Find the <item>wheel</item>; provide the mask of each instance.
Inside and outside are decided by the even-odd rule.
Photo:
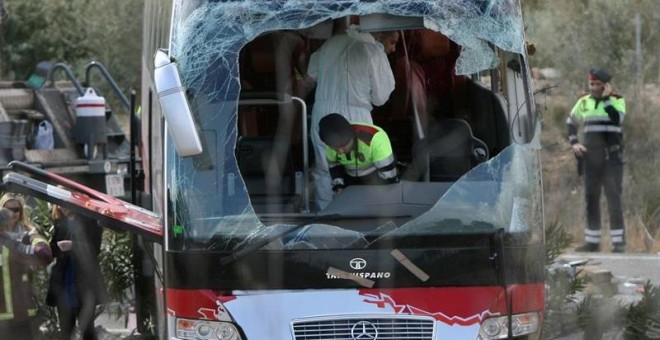
[[[85,156],[87,160],[95,159],[98,153],[98,144],[95,144],[90,148],[89,144],[84,144],[83,151]]]

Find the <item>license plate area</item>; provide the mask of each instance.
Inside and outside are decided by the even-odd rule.
[[[119,197],[125,195],[124,182],[124,177],[120,175],[114,174],[105,174],[106,192],[107,194],[112,196]]]

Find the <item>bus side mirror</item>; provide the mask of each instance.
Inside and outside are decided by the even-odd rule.
[[[193,119],[189,104],[185,94],[185,89],[182,85],[180,76],[175,62],[171,60],[166,51],[162,50],[158,50],[155,55],[154,60],[155,67],[154,76],[154,81],[161,108],[165,119],[167,123],[169,132],[173,139],[178,154],[183,157],[197,155],[203,152],[201,141]]]

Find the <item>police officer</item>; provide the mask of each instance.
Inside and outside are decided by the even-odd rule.
[[[319,124],[319,132],[321,140],[326,144],[326,154],[330,173],[332,180],[332,189],[335,194],[340,193],[343,188],[350,185],[369,184],[385,184],[398,182],[398,174],[395,160],[389,139],[385,131],[381,128],[373,125],[362,123],[350,123],[341,114],[333,113],[324,117]]]
[[[613,252],[625,252],[625,230],[621,200],[623,167],[622,156],[622,129],[621,125],[626,111],[624,98],[613,93],[609,82],[612,76],[606,71],[599,68],[594,68],[589,71],[588,77],[590,94],[581,97],[574,106],[567,120],[568,136],[572,151],[582,161],[585,187],[586,215],[585,243],[575,251],[600,251],[601,231],[600,202],[601,188],[604,188],[607,201],[610,219],[610,232]],[[577,133],[580,122],[584,127],[584,142],[579,142]]]

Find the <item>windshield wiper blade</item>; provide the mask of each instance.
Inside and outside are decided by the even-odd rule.
[[[272,242],[290,233],[300,229],[312,223],[322,220],[333,220],[342,217],[338,214],[334,214],[330,215],[325,215],[317,216],[307,221],[305,221],[277,233],[269,237],[262,238],[249,243],[245,247],[235,250],[229,255],[223,257],[220,261],[220,266],[227,266],[244,257],[262,248]]]

